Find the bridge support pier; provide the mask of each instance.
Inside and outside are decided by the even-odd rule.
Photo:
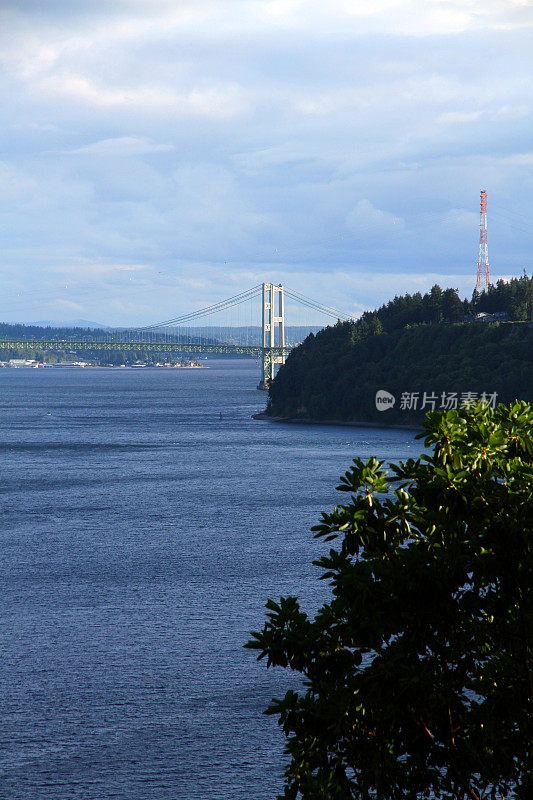
[[[262,353],[261,360],[262,369],[261,372],[261,380],[257,387],[258,389],[268,391],[270,384],[274,376],[274,363],[272,353],[270,349],[264,348]]]
[[[284,364],[286,356],[284,351],[285,345],[284,304],[283,284],[275,285],[271,283],[263,283],[262,290],[262,374],[258,389],[268,390],[271,382],[274,378],[275,364]]]

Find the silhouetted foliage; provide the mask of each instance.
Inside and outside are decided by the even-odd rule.
[[[525,272],[520,278],[508,281],[498,280],[496,284],[491,286],[485,291],[473,298],[472,309],[474,313],[481,312],[492,313],[504,310],[509,316],[509,320],[524,321],[531,321],[532,313],[533,289],[533,278],[529,278]]]
[[[267,602],[267,623],[247,644],[271,665],[291,669],[304,676],[303,688],[273,700],[267,713],[276,715],[287,739],[286,800],[530,800],[533,796],[532,764],[533,676],[533,407],[522,402],[509,407],[473,408],[428,415],[423,436],[427,451],[422,457],[384,470],[384,462],[356,459],[337,488],[344,493],[343,504],[323,515],[315,536],[337,545],[315,562],[331,586],[331,600],[310,620],[295,596]]]

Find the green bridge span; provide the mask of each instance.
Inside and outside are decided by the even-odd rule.
[[[109,330],[105,333],[87,331],[73,334],[75,338],[35,338],[35,332],[11,332],[11,337],[0,338],[0,358],[11,351],[27,353],[65,352],[78,353],[104,351],[127,353],[172,353],[237,356],[249,356],[259,360],[262,368],[260,388],[267,388],[273,379],[276,365],[283,364],[292,347],[286,344],[285,295],[289,297],[294,305],[327,317],[329,322],[349,318],[332,308],[325,306],[282,285],[265,282],[215,304],[147,327]],[[252,339],[258,344],[248,344],[253,327],[253,321],[257,319],[257,303],[259,303],[260,323]],[[230,314],[230,325],[225,317],[216,316]],[[219,320],[219,324],[212,326],[213,319]],[[312,329],[315,324],[302,326]]]
[[[0,353],[9,351],[48,352],[73,352],[80,353],[92,351],[108,351],[138,353],[142,352],[199,354],[242,355],[260,359],[262,366],[262,379],[258,388],[266,389],[273,375],[273,363],[282,363],[292,348],[288,346],[280,347],[263,347],[259,345],[249,345],[214,343],[157,342],[109,340],[70,339],[62,340],[19,339],[0,339]]]
[[[275,357],[288,355],[292,348],[290,346],[280,347],[264,348],[259,345],[250,345],[207,343],[155,342],[108,340],[56,340],[20,339],[0,339],[0,350],[22,350],[46,352],[67,351],[93,351],[98,350],[105,351],[136,352],[140,351],[157,352],[169,352],[203,354],[246,355],[257,358],[261,358],[268,354]]]

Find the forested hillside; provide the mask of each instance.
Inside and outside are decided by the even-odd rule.
[[[408,326],[423,324],[436,324],[444,322],[457,322],[471,318],[481,312],[492,314],[498,312],[503,312],[512,321],[522,321],[531,320],[533,304],[533,280],[525,272],[523,276],[506,281],[501,280],[480,293],[474,292],[471,301],[460,299],[456,289],[450,288],[444,290],[436,284],[425,296],[420,293],[408,294],[395,298],[375,311],[365,312],[356,323],[354,337],[361,338],[369,334],[398,331]]]
[[[469,400],[483,397],[488,402],[508,402],[516,398],[533,400],[533,327],[527,322],[531,314],[532,281],[525,276],[518,280],[497,286],[468,303],[459,299],[453,289],[444,291],[437,287],[423,297],[418,295],[396,298],[378,311],[365,314],[357,321],[341,323],[310,336],[289,355],[270,388],[267,412],[274,416],[307,419],[370,421],[385,424],[416,424],[428,410],[456,407]],[[524,322],[500,323],[467,322],[451,324],[453,318],[468,319],[468,314],[484,307],[489,311],[506,311],[510,317],[520,317]],[[395,401],[380,411],[376,406],[376,393],[381,390],[393,396]]]
[[[21,338],[26,339],[56,340],[81,339],[102,340],[108,336],[108,330],[101,328],[59,327],[19,324],[15,323],[4,323],[0,322],[0,338],[13,339]]]

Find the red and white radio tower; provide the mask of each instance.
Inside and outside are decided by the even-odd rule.
[[[490,280],[489,271],[487,237],[487,192],[481,189],[480,198],[480,225],[479,252],[477,266],[477,274],[476,291],[479,292],[483,289],[488,288]]]

